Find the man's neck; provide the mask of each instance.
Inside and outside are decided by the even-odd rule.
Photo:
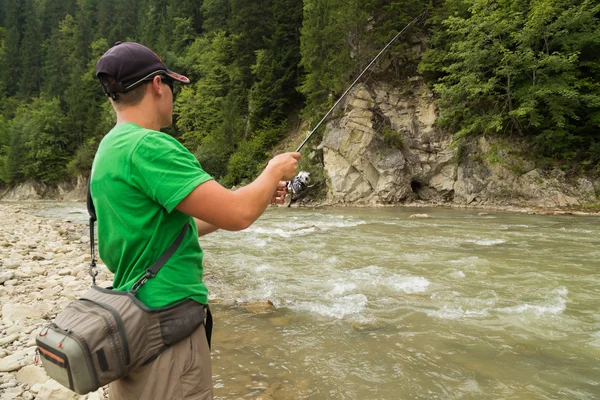
[[[151,129],[156,131],[160,131],[161,127],[159,122],[156,117],[156,113],[149,112],[140,107],[129,107],[122,110],[117,111],[117,125],[124,123],[134,123],[145,129]]]

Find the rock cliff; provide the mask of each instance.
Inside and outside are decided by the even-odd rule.
[[[569,180],[561,170],[547,171],[535,168],[517,141],[485,138],[465,142],[459,146],[453,145],[452,135],[436,127],[438,114],[432,94],[418,78],[413,78],[410,89],[400,89],[381,83],[368,86],[357,86],[346,99],[342,116],[328,123],[322,144],[324,167],[328,181],[328,202],[332,204],[355,204],[370,205],[422,201],[427,203],[489,206],[506,205],[544,207],[582,206],[596,201],[596,190],[600,183],[584,176]]]
[[[68,201],[85,201],[87,190],[87,177],[79,175],[73,182],[64,182],[56,186],[51,186],[36,182],[27,182],[8,189],[0,190],[0,200],[7,201],[53,200]]]

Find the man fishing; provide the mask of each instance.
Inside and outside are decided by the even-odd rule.
[[[195,157],[175,139],[159,130],[172,125],[173,83],[190,84],[189,79],[168,69],[158,56],[145,46],[132,42],[117,43],[98,60],[96,70],[97,76],[117,115],[117,125],[102,139],[93,164],[90,188],[98,220],[98,242],[101,259],[114,274],[113,286],[117,290],[128,290],[173,241],[187,222],[192,224],[178,249],[154,278],[148,280],[137,292],[137,298],[152,309],[168,306],[184,299],[192,299],[202,304],[208,304],[208,292],[203,280],[202,253],[197,237],[222,229],[234,231],[245,229],[258,219],[270,203],[282,203],[287,192],[285,181],[294,177],[300,156],[298,152],[281,154],[271,159],[259,177],[250,184],[234,191],[224,188],[202,169]],[[202,325],[190,336],[165,349],[156,359],[109,385],[111,400],[156,399],[212,399],[211,366],[208,331]]]

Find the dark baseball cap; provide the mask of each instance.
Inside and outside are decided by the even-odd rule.
[[[189,84],[190,80],[184,76],[168,69],[159,56],[147,47],[135,42],[116,42],[114,46],[101,56],[96,65],[96,74],[99,79],[103,74],[113,77],[116,82],[106,85],[101,84],[107,96],[113,97],[117,93],[125,93],[146,82],[153,79],[156,75],[164,75],[173,80],[185,84]]]

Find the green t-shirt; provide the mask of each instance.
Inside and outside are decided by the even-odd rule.
[[[197,229],[194,219],[174,208],[199,185],[213,178],[202,169],[194,156],[176,140],[167,134],[142,128],[132,123],[124,123],[115,127],[103,138],[94,160],[92,171],[91,190],[98,221],[98,244],[100,258],[114,275],[113,287],[117,290],[128,290],[165,251],[174,241],[186,222],[191,225],[180,246],[155,277],[147,281],[137,293],[137,297],[150,308],[162,307],[186,298],[191,298],[203,304],[208,304],[208,291],[202,280],[202,251],[198,242]]]

